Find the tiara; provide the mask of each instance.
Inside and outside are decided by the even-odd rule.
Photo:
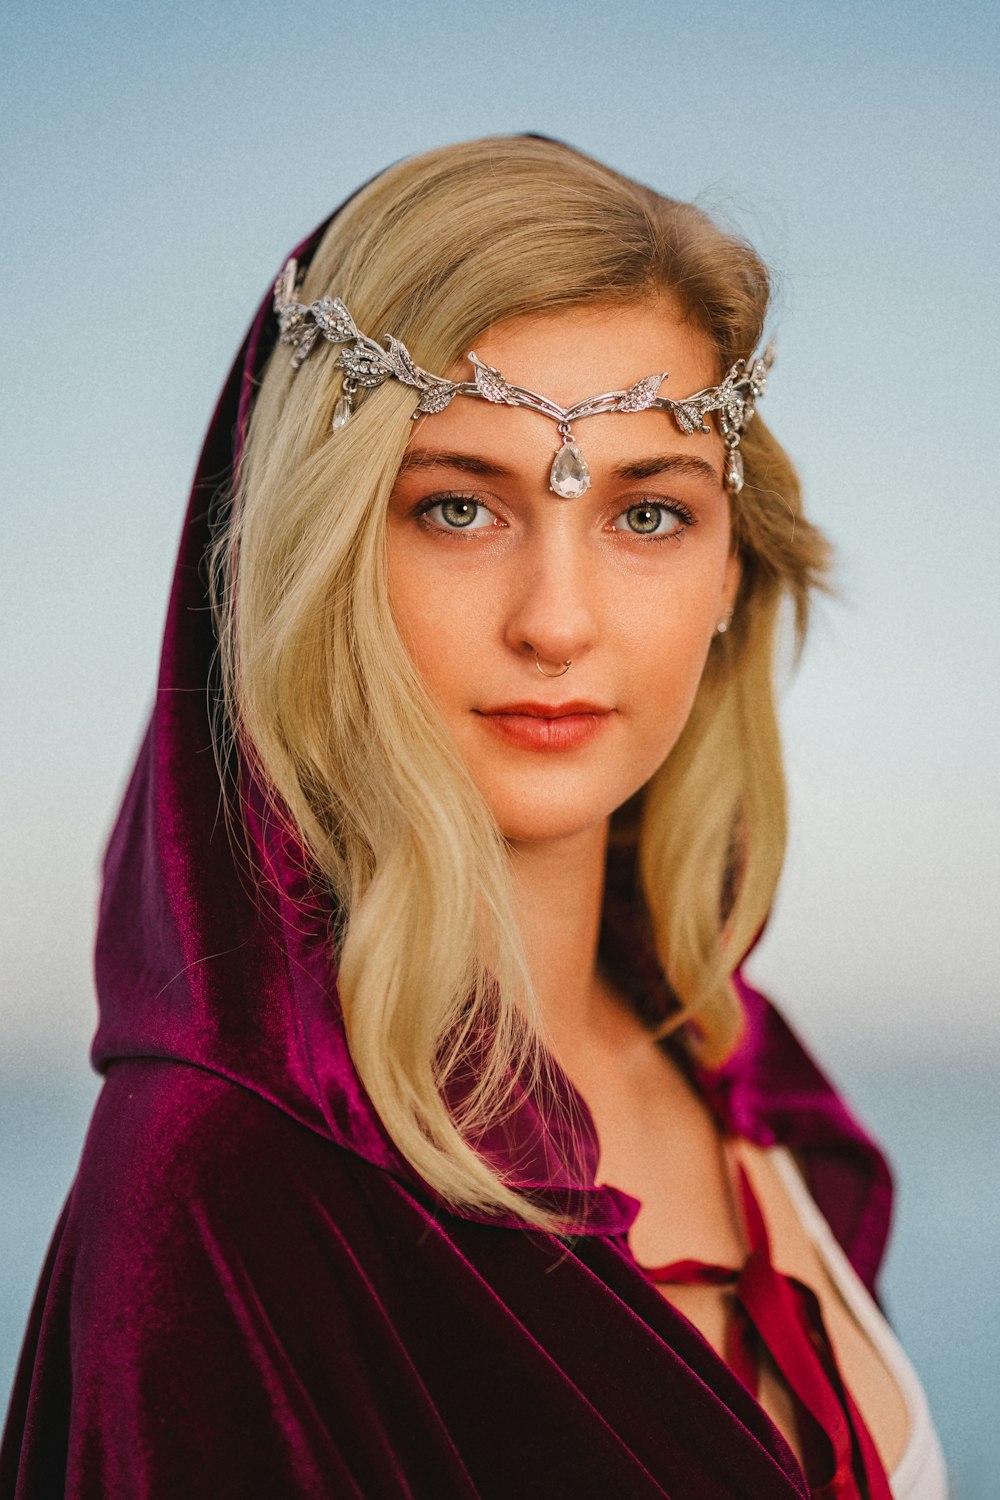
[[[711,431],[705,418],[717,411],[726,449],[725,484],[736,495],[745,485],[740,440],[755,411],[756,401],[764,394],[774,355],[773,342],[757,358],[736,361],[720,384],[675,401],[658,395],[668,372],[650,374],[626,390],[605,392],[565,408],[543,396],[507,381],[498,370],[480,361],[473,351],[467,357],[474,371],[471,381],[451,381],[418,367],[401,341],[388,333],[380,343],[361,333],[342,300],[326,296],[307,305],[297,300],[301,278],[295,258],[288,260],[274,286],[274,305],[279,325],[279,342],[293,346],[291,365],[297,371],[320,338],[341,347],[335,363],[344,373],[343,390],[333,409],[332,430],[341,431],[350,421],[359,391],[375,389],[391,378],[421,393],[412,419],[443,412],[457,396],[479,398],[495,404],[526,407],[556,422],[562,442],[550,465],[549,488],[559,497],[569,499],[584,495],[591,485],[589,468],[572,432],[572,423],[593,415],[661,410],[670,414],[683,434]]]

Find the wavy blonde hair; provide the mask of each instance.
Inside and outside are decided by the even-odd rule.
[[[254,409],[230,521],[213,552],[214,595],[229,729],[257,763],[333,897],[337,918],[335,945],[345,1026],[356,1068],[387,1130],[410,1163],[450,1204],[551,1229],[567,1227],[559,1216],[516,1186],[474,1143],[510,1109],[514,1087],[543,1085],[552,1063],[514,917],[507,847],[402,645],[387,598],[385,546],[386,506],[409,435],[415,394],[393,381],[367,395],[349,426],[333,437],[329,419],[342,379],[325,345],[294,374],[285,348],[269,361]],[[341,295],[364,330],[392,330],[426,369],[446,371],[496,322],[573,304],[639,302],[666,291],[717,350],[718,378],[760,340],[769,297],[769,275],[754,251],[690,205],[672,201],[565,146],[540,139],[510,137],[446,147],[395,166],[366,187],[332,220],[309,266],[302,299]],[[803,514],[797,478],[785,453],[758,417],[743,442],[747,485],[733,505],[733,532],[743,571],[732,627],[713,646],[689,720],[677,745],[637,799],[638,817],[615,836],[633,843],[655,951],[676,1001],[652,1022],[654,1038],[689,1023],[683,1035],[704,1062],[721,1061],[740,1038],[741,1015],[730,977],[771,906],[785,848],[785,790],[775,709],[774,654],[782,601],[790,601],[799,645],[805,633],[809,596],[827,566],[826,544]],[[473,1040],[490,1037],[468,1085]],[[443,1097],[462,1075],[468,1083],[459,1099]]]

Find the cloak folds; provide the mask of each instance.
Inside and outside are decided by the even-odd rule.
[[[264,1497],[594,1497],[785,1500],[807,1494],[785,1441],[732,1373],[635,1264],[626,1236],[640,1205],[624,1191],[594,1181],[599,1148],[583,1100],[584,1143],[569,1167],[550,1149],[556,1114],[528,1093],[488,1151],[516,1164],[520,1183],[572,1215],[580,1232],[563,1240],[499,1220],[449,1211],[394,1148],[349,1058],[328,948],[329,917],[291,837],[267,816],[264,795],[248,780],[249,843],[270,887],[262,903],[225,834],[206,703],[214,645],[203,566],[210,512],[231,477],[256,385],[277,331],[265,302],[236,360],[208,433],[191,494],[169,606],[155,708],[106,856],[96,959],[100,1020],[92,1061],[106,1076],[72,1189],[52,1241],[25,1339],[0,1459],[1,1500]],[[749,1023],[745,1043],[725,1067],[697,1078],[723,1123],[762,1145],[780,1141],[794,1148],[818,1201],[855,1268],[871,1288],[885,1245],[892,1189],[884,1159],[772,1007],[740,978]],[[294,253],[307,259],[325,224]]]

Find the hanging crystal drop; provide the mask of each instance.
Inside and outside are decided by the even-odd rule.
[[[743,458],[738,446],[733,446],[728,450],[726,473],[726,482],[730,491],[735,494],[739,494],[743,490],[745,479]]]
[[[549,476],[549,487],[558,496],[569,499],[580,497],[590,488],[591,480],[588,465],[578,445],[573,441],[566,441],[555,456]]]
[[[337,401],[334,408],[332,423],[332,430],[336,432],[341,430],[347,425],[351,418],[353,409],[350,395],[342,395]]]

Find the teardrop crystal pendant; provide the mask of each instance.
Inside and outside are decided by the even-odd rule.
[[[588,465],[578,445],[573,441],[566,441],[555,456],[549,476],[549,487],[558,496],[569,499],[581,497],[590,488],[591,480]]]
[[[743,490],[745,479],[743,457],[737,445],[728,449],[726,469],[726,485],[733,494],[738,494]]]
[[[348,424],[352,415],[352,403],[349,395],[341,395],[335,404],[332,421],[332,428],[334,432],[342,430]]]

